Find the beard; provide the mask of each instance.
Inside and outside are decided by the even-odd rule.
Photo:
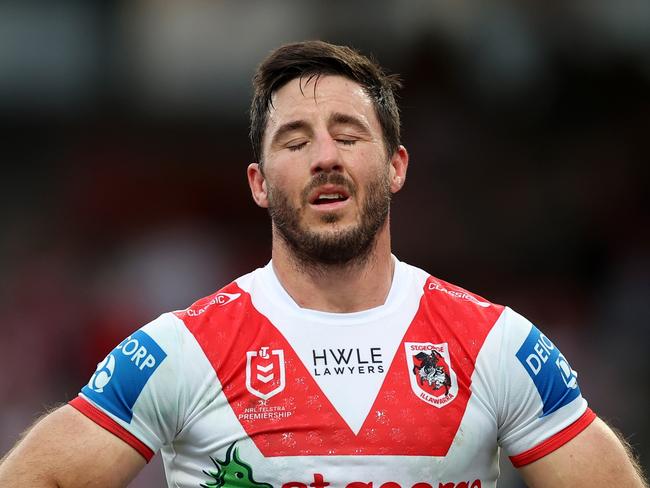
[[[308,204],[308,196],[315,188],[327,184],[332,184],[344,187],[352,199],[357,193],[350,181],[340,173],[317,173],[301,194],[301,207],[296,207],[291,204],[286,194],[274,187],[269,187],[269,211],[274,227],[282,239],[286,242],[299,264],[311,268],[357,264],[365,262],[374,246],[377,234],[388,218],[391,198],[389,175],[387,171],[385,173],[379,172],[376,177],[367,184],[367,195],[362,205],[359,222],[351,228],[341,229],[336,226],[341,217],[334,212],[323,214],[320,221],[331,225],[332,229],[320,232],[314,231],[301,224],[300,219],[302,212]]]

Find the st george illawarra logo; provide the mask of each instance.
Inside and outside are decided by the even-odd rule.
[[[262,347],[256,351],[247,351],[246,374],[246,387],[249,392],[265,400],[267,400],[282,391],[285,387],[285,367],[283,350],[279,349],[270,350],[270,347]]]
[[[416,396],[425,402],[436,407],[441,408],[453,401],[458,393],[458,384],[456,374],[452,367],[447,343],[436,344],[428,343],[416,343],[406,342],[405,348],[411,387]]]

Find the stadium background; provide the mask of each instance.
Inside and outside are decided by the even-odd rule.
[[[526,315],[550,336],[580,373],[580,386],[596,412],[622,430],[641,455],[646,470],[650,460],[649,383],[650,255],[648,217],[650,98],[650,3],[643,0],[546,2],[493,1],[480,6],[464,1],[263,2],[134,0],[127,2],[65,2],[9,1],[0,3],[0,199],[0,451],[4,452],[44,408],[72,398],[116,342],[163,311],[182,308],[270,258],[268,216],[250,200],[244,170],[251,157],[247,136],[248,81],[256,65],[271,48],[288,41],[316,38],[353,45],[403,76],[403,139],[412,156],[406,188],[393,202],[394,250],[398,257]],[[133,487],[163,486],[158,460],[141,474]],[[521,486],[506,461],[503,487]]]

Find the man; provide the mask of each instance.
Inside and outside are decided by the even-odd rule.
[[[272,262],[181,311],[165,314],[125,339],[100,364],[78,397],[41,420],[6,458],[0,469],[1,486],[125,486],[158,449],[162,452],[169,486],[299,488],[350,487],[485,488],[497,485],[499,447],[505,450],[531,487],[645,486],[621,441],[588,407],[578,388],[576,374],[552,342],[518,314],[398,261],[390,252],[389,199],[404,186],[409,154],[399,143],[399,116],[394,94],[400,83],[372,62],[351,49],[319,42],[305,42],[277,48],[257,69],[251,113],[251,138],[257,161],[248,167],[248,180],[255,203],[269,210],[272,221]]]

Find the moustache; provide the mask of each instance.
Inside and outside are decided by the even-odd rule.
[[[324,185],[329,184],[340,186],[344,188],[351,198],[356,194],[356,190],[352,182],[340,173],[317,173],[312,179],[302,192],[301,196],[303,202],[307,202],[310,194],[317,188]]]

